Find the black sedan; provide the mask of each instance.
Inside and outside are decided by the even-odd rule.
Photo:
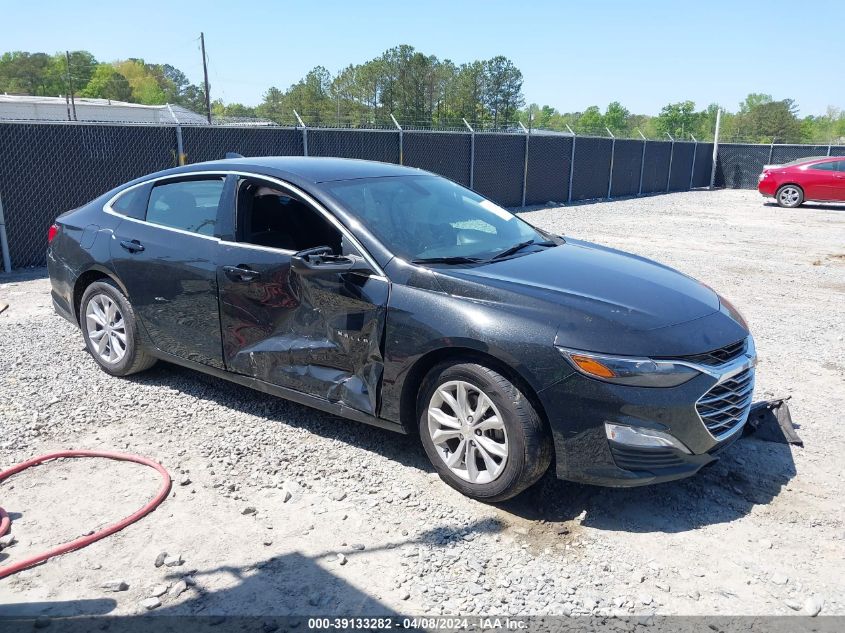
[[[167,170],[130,182],[57,219],[51,230],[47,256],[55,310],[80,328],[92,357],[106,372],[120,377],[149,368],[157,359],[182,365],[348,418],[405,433],[418,433],[432,463],[444,481],[471,497],[492,502],[512,497],[536,481],[552,462],[559,478],[604,485],[637,485],[693,475],[741,433],[751,405],[756,354],[746,323],[733,307],[705,285],[658,263],[604,247],[543,232],[470,190],[421,170],[371,162],[312,158],[235,158]]]

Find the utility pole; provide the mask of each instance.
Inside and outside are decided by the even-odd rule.
[[[208,78],[207,61],[205,48],[204,33],[201,31],[201,45],[204,79],[205,102],[206,106],[206,112],[208,123],[211,124],[212,122],[210,102],[209,82]]]
[[[75,107],[74,91],[73,86],[73,82],[70,67],[70,56],[69,51],[66,51],[66,66],[67,72],[68,86],[72,111],[73,119],[75,122],[77,119],[77,115]]]

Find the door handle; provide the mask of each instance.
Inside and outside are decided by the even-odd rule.
[[[121,247],[128,251],[132,253],[145,251],[145,247],[137,240],[122,240],[120,243]]]
[[[260,273],[245,266],[241,265],[242,266],[224,266],[223,268],[224,272],[229,279],[236,282],[250,282],[260,278]]]

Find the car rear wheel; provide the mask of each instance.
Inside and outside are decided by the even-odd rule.
[[[445,363],[434,368],[423,383],[419,399],[419,431],[425,451],[440,476],[445,482],[465,495],[486,502],[502,501],[517,495],[537,481],[546,471],[551,461],[552,448],[549,434],[542,420],[526,396],[509,379],[486,367],[472,363]]]
[[[145,370],[155,364],[156,359],[144,351],[140,343],[135,316],[130,303],[117,286],[111,280],[100,280],[89,285],[83,294],[80,305],[80,323],[87,348],[94,359],[106,372],[116,376],[125,376]]]
[[[796,185],[784,185],[777,190],[776,199],[778,205],[785,208],[795,208],[803,204],[804,196],[802,189]]]

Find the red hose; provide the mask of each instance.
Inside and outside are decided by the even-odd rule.
[[[0,568],[0,579],[11,575],[54,557],[86,546],[119,531],[153,511],[167,496],[171,488],[171,477],[162,465],[144,457],[108,451],[76,450],[55,452],[33,458],[0,473],[0,482],[17,473],[50,460],[61,458],[96,457],[132,462],[148,466],[159,472],[163,479],[161,488],[153,499],[136,512],[118,522],[90,535],[84,536],[37,555]],[[0,507],[0,536],[4,535],[10,526],[10,520],[6,512]]]

